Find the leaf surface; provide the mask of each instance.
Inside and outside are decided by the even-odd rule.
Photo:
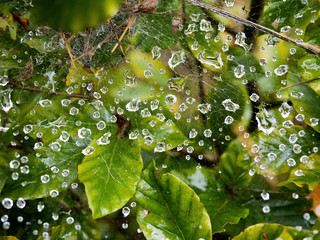
[[[140,154],[140,149],[137,143],[131,140],[114,136],[112,136],[108,145],[98,145],[95,141],[89,145],[94,148],[94,152],[90,155],[85,156],[82,162],[78,167],[79,175],[79,179],[85,186],[90,209],[92,210],[94,218],[100,218],[119,209],[134,195],[137,184],[140,178],[140,174],[142,169],[142,160]]]
[[[154,173],[156,169],[153,161],[143,173],[142,178],[138,185],[136,196],[138,205],[137,220],[144,234],[147,239],[160,239],[165,238],[178,240],[183,239],[211,239],[212,236],[210,219],[197,194],[181,180],[169,173],[162,175],[160,180],[158,180]]]

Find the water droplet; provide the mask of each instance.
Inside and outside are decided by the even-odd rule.
[[[67,142],[69,140],[70,134],[68,132],[64,131],[62,131],[60,136],[59,139],[60,140],[64,142]]]
[[[240,78],[244,76],[245,74],[245,72],[244,65],[238,65],[234,70],[234,74],[236,78]]]
[[[90,137],[91,135],[91,130],[86,128],[82,128],[78,130],[78,134],[79,138],[83,139],[84,138]]]
[[[77,115],[79,113],[79,109],[75,107],[71,107],[73,108],[70,108],[69,113],[71,115]]]
[[[130,87],[136,87],[137,85],[136,76],[129,71],[125,71],[123,77],[124,75],[125,85],[126,85]]]
[[[205,114],[209,112],[210,110],[211,112],[211,104],[205,103],[203,104],[198,105],[197,109],[203,114]]]
[[[165,143],[163,142],[158,142],[155,147],[154,150],[154,152],[164,152],[165,150]]]
[[[315,118],[310,118],[310,125],[313,126],[317,126],[319,122],[319,119]]]
[[[288,120],[287,120],[282,123],[283,127],[288,128],[290,128],[294,125],[292,121]]]
[[[191,139],[196,137],[198,133],[196,130],[197,129],[192,129],[189,133],[189,138]]]
[[[0,102],[2,110],[6,112],[6,113],[10,111],[9,110],[13,107],[13,104],[11,100],[11,94],[12,90],[10,89],[4,89],[6,90],[1,90],[0,93]]]
[[[265,192],[261,193],[261,195],[262,199],[266,201],[270,199],[270,194],[266,192]]]
[[[66,220],[67,223],[70,224],[74,223],[74,218],[72,217],[68,217]]]
[[[26,134],[30,133],[33,129],[33,126],[31,125],[25,125],[23,129],[23,132]]]
[[[43,175],[40,177],[41,182],[44,183],[44,184],[49,182],[50,180],[50,176],[47,174]]]
[[[155,110],[158,109],[159,105],[159,100],[156,99],[156,100],[151,101],[150,103],[150,107],[153,112]]]
[[[122,213],[124,217],[127,217],[130,213],[130,208],[128,207],[123,207],[122,209]]]
[[[287,32],[292,28],[289,26],[285,26],[281,28],[280,31],[281,32]]]
[[[208,138],[212,136],[212,131],[210,129],[206,129],[206,131],[205,129],[203,133],[206,138]]]
[[[173,52],[171,57],[168,62],[170,68],[172,69],[176,67],[178,65],[185,62],[185,55],[184,51],[176,51],[174,52]]]
[[[267,214],[268,213],[269,213],[271,209],[270,208],[269,206],[264,206],[262,209],[263,212]]]
[[[210,50],[205,51],[203,50],[198,53],[197,58],[201,63],[206,64],[207,64],[216,68],[221,69],[223,65],[223,62],[221,57],[221,53],[217,52],[209,51]]]
[[[287,165],[291,167],[296,165],[296,161],[292,158],[288,158],[290,159],[287,159]]]
[[[149,70],[145,70],[144,73],[144,75],[147,79],[153,76],[152,72]]]
[[[148,108],[144,108],[146,109],[141,110],[141,112],[140,112],[142,117],[145,118],[152,116],[151,115],[151,114]]]
[[[292,105],[291,107],[286,101],[282,103],[279,109],[279,113],[280,112],[282,117],[285,118],[287,118],[289,115],[292,109]]]
[[[234,112],[240,108],[240,106],[238,104],[234,103],[233,103],[231,99],[225,99],[222,103],[222,104],[225,108],[225,110],[232,112]]]
[[[182,112],[186,111],[188,107],[185,103],[183,103],[179,105],[179,111]]]
[[[208,32],[213,30],[211,23],[211,22],[208,21],[204,19],[202,19],[200,23],[200,30],[203,31]]]
[[[61,145],[57,142],[52,142],[54,143],[50,143],[49,146],[53,151],[59,152],[61,149]]]
[[[225,0],[226,6],[228,7],[232,7],[234,4],[235,0]]]
[[[177,100],[176,96],[172,94],[168,94],[167,96],[166,94],[165,101],[165,102],[167,106],[171,106],[175,104]]]
[[[39,101],[40,106],[44,107],[48,107],[52,106],[52,102],[48,99],[44,99]]]
[[[260,97],[259,96],[258,94],[254,93],[252,93],[249,98],[250,98],[251,101],[256,102],[258,101]]]
[[[229,116],[227,116],[224,121],[225,124],[229,125],[234,121],[233,117]]]
[[[158,60],[156,59],[160,58],[161,54],[161,48],[157,46],[154,46],[152,50],[153,61],[154,60]]]
[[[277,123],[276,118],[271,115],[265,108],[264,108],[259,111],[260,112],[256,115],[256,119],[258,124],[258,130],[264,132],[264,134],[268,135],[272,133],[275,128],[277,127]]]
[[[97,140],[97,144],[100,145],[106,145],[110,143],[110,140],[111,134],[112,133],[108,132],[106,133]]]
[[[189,24],[188,27],[188,28],[183,32],[187,35],[191,34],[197,31],[197,27],[195,23],[191,23],[193,24]]]
[[[86,148],[82,150],[82,154],[87,155],[91,155],[94,151],[95,149],[91,146],[90,146],[86,147]]]
[[[2,203],[3,207],[7,209],[11,209],[13,205],[13,200],[9,198],[4,198],[2,201]]]
[[[22,198],[18,198],[16,202],[17,207],[21,209],[23,209],[26,205],[26,203],[24,199]]]
[[[274,72],[277,76],[281,76],[287,73],[288,71],[288,66],[286,65],[280,65],[279,67],[274,70]]]
[[[167,85],[169,89],[170,90],[174,90],[178,92],[182,91],[184,88],[185,82],[185,78],[178,77],[176,78],[171,78],[167,81]]]
[[[137,139],[138,135],[139,135],[139,131],[136,129],[129,134],[129,139]]]
[[[97,123],[96,124],[97,129],[101,131],[101,130],[105,129],[106,125],[107,124],[103,121],[100,121]]]

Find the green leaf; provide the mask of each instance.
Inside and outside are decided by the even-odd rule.
[[[320,137],[317,133],[310,128],[306,128],[295,125],[289,128],[279,127],[274,130],[270,135],[266,135],[264,132],[260,132],[253,137],[254,144],[248,150],[252,157],[250,158],[252,162],[255,162],[255,168],[258,173],[266,175],[274,175],[287,172],[292,170],[292,167],[296,166],[301,160],[301,156],[308,155],[312,152],[314,147],[319,145]],[[243,153],[245,154],[240,161],[247,165],[248,163],[249,157],[247,153]]]
[[[18,180],[11,179],[13,177],[8,177],[2,192],[2,196],[6,196],[13,199],[24,198],[25,200],[30,199],[35,199],[50,196],[50,192],[54,190],[59,192],[66,189],[69,185],[77,180],[77,165],[81,162],[83,155],[81,152],[83,145],[77,146],[74,140],[70,140],[69,142],[60,143],[61,150],[58,152],[53,150],[47,146],[43,147],[35,153],[26,156],[28,160],[20,165],[21,169],[26,168],[28,172],[18,173]],[[11,169],[11,173],[18,171],[15,169]]]
[[[207,211],[210,217],[212,224],[213,222],[212,229],[213,233],[222,232],[226,230],[224,228],[226,224],[237,224],[241,218],[246,218],[249,213],[249,209],[242,206],[234,199],[223,190],[217,188],[215,189],[212,187],[207,190],[208,191],[198,194]]]
[[[82,162],[78,167],[79,175],[79,179],[85,186],[89,204],[89,206],[93,213],[93,218],[100,218],[119,209],[134,195],[137,184],[140,178],[140,174],[142,170],[142,160],[140,154],[140,148],[136,142],[125,138],[119,138],[114,135],[110,138],[110,143],[107,145],[99,145],[95,142],[92,142],[89,146],[94,148],[93,154],[85,156]]]
[[[307,84],[301,84],[291,88],[290,100],[292,101],[294,107],[298,113],[304,115],[304,122],[306,123],[318,132],[320,132],[320,123],[319,125],[320,117],[320,96]],[[288,85],[294,84],[302,81],[301,77],[291,74],[288,77]]]
[[[280,183],[279,185],[281,186],[289,184],[293,182],[294,183],[299,187],[303,187],[303,185],[308,185],[309,189],[312,190],[320,183],[320,156],[317,154],[313,154],[308,157],[309,156],[305,156],[306,162],[302,163],[291,171],[289,178],[285,181]]]
[[[166,148],[166,150],[170,150],[176,148],[179,144],[183,144],[184,141],[188,139],[176,126],[173,122],[170,126],[164,122],[159,121],[155,116],[152,116],[147,119],[142,119],[139,123],[139,128],[137,129],[147,129],[149,130],[149,134],[145,137],[141,131],[140,132],[138,138],[139,143],[141,144],[143,149],[150,150],[154,150],[157,144],[157,143],[162,142],[167,146],[167,144],[171,144],[170,148]],[[148,123],[154,122],[155,126],[151,127]],[[151,141],[150,143],[150,139],[152,139]]]
[[[65,223],[63,224],[52,228],[51,233],[50,239],[55,240],[62,239],[71,240],[75,240],[79,239],[78,237],[78,233],[73,224],[67,224]],[[41,236],[37,239],[39,240],[43,240],[47,239]]]
[[[164,238],[173,239],[212,239],[210,218],[195,192],[182,181],[170,173],[162,175],[160,181],[155,175],[155,163],[151,162],[147,169],[143,173],[142,178],[139,183],[137,189],[136,198],[138,205],[137,216],[137,220],[144,234],[147,239],[160,239]]]
[[[317,16],[317,11],[313,9],[320,7],[319,6],[318,1],[312,1],[304,2],[299,0],[295,0],[290,2],[279,0],[270,0],[266,3],[265,8],[263,15],[263,25],[269,28],[276,30],[280,32],[282,27],[288,26],[291,27],[298,27],[302,28],[309,23],[307,20]]]
[[[250,227],[244,230],[245,231],[232,239],[235,240],[246,240],[250,239],[251,240],[272,239],[301,240],[305,239],[306,238],[311,238],[315,235],[310,231],[304,230],[299,230],[295,228],[291,227],[287,227],[279,224],[267,224],[261,223]]]
[[[309,24],[306,30],[306,32],[305,37],[308,42],[309,43],[311,44],[320,46],[320,29],[319,25],[320,23],[320,19],[319,19],[313,23]]]
[[[59,0],[47,1],[35,0],[33,3],[34,7],[32,9],[35,20],[40,24],[47,24],[59,30],[62,30],[74,32],[78,32],[84,29],[84,28],[93,27],[100,23],[104,22],[114,14],[117,10],[121,0],[107,0],[97,1],[89,0],[91,1],[84,0],[76,1],[78,0],[64,1]]]

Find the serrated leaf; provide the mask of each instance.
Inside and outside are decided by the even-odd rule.
[[[308,237],[313,237],[314,235],[311,231],[303,230],[297,230],[296,228],[284,226],[279,224],[271,224],[261,223],[249,227],[242,232],[242,233],[232,239],[235,240],[246,240],[250,239],[251,240],[272,239],[284,239],[288,240],[293,239],[298,240],[302,240]]]
[[[318,132],[320,132],[320,96],[310,87],[306,84],[301,84],[291,88],[290,100],[291,100],[296,111],[304,116],[304,122],[306,123]],[[288,85],[294,84],[303,80],[300,77],[292,74],[288,75]]]
[[[313,190],[320,182],[320,156],[317,154],[313,154],[308,157],[309,156],[305,156],[305,159],[307,159],[307,163],[302,163],[291,171],[288,180],[284,181],[279,184],[281,186],[292,183],[292,182],[296,184],[297,186],[302,187],[304,186],[302,185],[308,185],[309,190]]]
[[[213,222],[212,229],[213,233],[221,232],[225,231],[224,228],[226,224],[237,224],[241,218],[246,218],[249,213],[249,209],[243,207],[230,196],[228,196],[225,192],[216,190],[216,191],[210,189],[205,192],[198,195],[199,196],[205,207],[210,217],[212,224]]]
[[[125,138],[119,138],[114,135],[110,138],[110,143],[107,145],[99,145],[94,142],[89,145],[94,148],[93,154],[85,156],[82,162],[78,167],[79,179],[85,186],[88,199],[89,206],[93,213],[93,218],[100,218],[119,209],[134,195],[137,184],[140,178],[140,174],[142,169],[142,160],[140,154],[140,148],[136,142]]]
[[[259,161],[255,164],[255,168],[258,173],[269,175],[274,175],[290,171],[301,161],[300,158],[304,155],[308,155],[312,152],[314,147],[317,146],[320,140],[320,136],[310,128],[306,128],[295,125],[289,128],[285,128],[280,126],[274,130],[269,136],[262,132],[260,132],[253,137],[254,144],[247,151],[251,154],[259,153]],[[244,162],[248,162],[248,156],[246,156],[241,160],[246,159]]]
[[[137,216],[137,220],[144,234],[147,239],[160,239],[164,238],[180,240],[181,239],[210,239],[212,238],[210,218],[195,192],[178,178],[168,173],[161,176],[160,180],[157,179],[154,172],[156,169],[153,161],[151,162],[148,168],[143,173],[142,178],[139,183],[137,189],[136,198],[138,205]]]

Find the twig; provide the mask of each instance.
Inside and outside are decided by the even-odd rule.
[[[293,87],[306,83],[308,83],[316,80],[320,80],[320,78],[314,78],[316,79],[307,80],[296,83],[293,84],[288,86],[277,89],[278,90],[271,91],[267,94],[268,96],[279,91],[280,91]]]
[[[73,57],[68,44],[68,40],[66,40],[65,35],[63,32],[62,34],[65,44],[66,48],[70,58],[71,62],[71,63],[73,66],[76,71],[77,69],[74,62]]]
[[[123,49],[121,45],[121,43],[118,37],[118,35],[116,31],[112,22],[112,20],[111,18],[109,22],[113,32],[116,38],[117,42],[118,43],[120,48],[123,55],[124,57],[125,55]]]
[[[87,52],[86,52],[80,56],[74,59],[74,61],[78,60],[83,57],[94,52],[97,48],[101,47],[101,45],[105,43],[113,34],[113,32],[111,32],[107,37],[98,44],[92,48]],[[115,30],[117,30],[121,27],[127,22],[125,20],[124,22],[120,24],[120,25],[115,28]]]
[[[122,34],[119,39],[120,43],[121,41],[125,35],[128,30],[135,19],[135,17],[132,17],[129,22],[127,26]],[[113,53],[116,49],[118,47],[119,43],[117,43],[114,47],[111,52]]]
[[[320,54],[320,48],[316,46],[306,43],[300,43],[296,42],[296,40],[287,36],[281,34],[275,31],[248,20],[237,16],[232,14],[228,12],[209,5],[200,2],[196,0],[185,0],[188,2],[192,4],[208,10],[218,14],[227,18],[235,21],[250,27],[252,27],[268,34],[270,34],[278,38],[288,42],[305,49],[316,54]]]
[[[77,98],[88,99],[97,99],[90,95],[74,94],[69,94],[65,92],[53,91],[48,90],[44,90],[42,89],[29,86],[25,86],[13,81],[9,81],[8,85],[12,86],[13,87],[18,89],[30,91],[44,93],[51,95],[59,95],[71,97]]]

